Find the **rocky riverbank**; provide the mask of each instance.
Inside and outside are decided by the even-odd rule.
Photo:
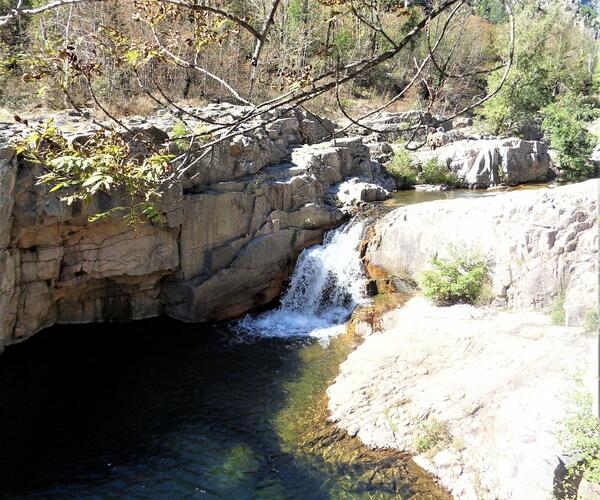
[[[521,191],[475,199],[460,199],[439,201],[396,209],[385,216],[374,225],[373,234],[366,249],[366,259],[370,265],[383,269],[390,279],[397,282],[406,277],[416,278],[432,256],[447,256],[452,246],[480,253],[488,258],[492,285],[493,303],[498,306],[520,309],[546,309],[556,301],[561,301],[568,327],[581,325],[589,314],[598,309],[598,198],[600,191],[600,180],[591,180],[586,182],[549,189]]]
[[[341,364],[340,373],[328,390],[330,418],[351,435],[373,448],[391,448],[412,453],[417,463],[438,477],[443,485],[458,499],[525,499],[551,498],[555,484],[564,472],[563,460],[567,461],[557,437],[561,420],[567,416],[572,397],[578,389],[575,377],[583,371],[591,388],[595,379],[596,338],[585,335],[580,328],[554,326],[548,317],[539,312],[512,312],[462,305],[445,308],[435,307],[421,298],[414,298],[405,306],[384,315],[381,321],[382,332],[370,336]]]
[[[378,318],[376,333],[370,328],[357,328],[369,336],[342,364],[337,379],[328,390],[330,419],[372,448],[391,448],[413,453],[416,462],[437,476],[456,499],[518,499],[549,498],[561,488],[566,463],[572,461],[558,437],[561,423],[573,409],[572,397],[581,389],[576,378],[583,377],[585,391],[596,394],[597,342],[595,335],[581,327],[598,311],[598,201],[600,181],[594,180],[574,185],[495,195],[478,199],[438,201],[394,209],[375,224],[363,251],[367,266],[380,290],[403,290],[426,266],[430,256],[448,256],[449,245],[487,255],[493,288],[492,306],[478,307],[463,305],[438,308],[419,296]],[[547,313],[550,304],[563,309],[567,326],[555,326]]]

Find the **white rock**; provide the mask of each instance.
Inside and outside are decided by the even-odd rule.
[[[422,151],[415,154],[420,163],[424,163],[433,158],[445,165],[468,187],[484,188],[500,184],[514,185],[529,182],[546,180],[550,174],[550,157],[546,146],[538,141],[526,141],[516,138],[501,139],[462,140],[450,143],[431,151]]]
[[[584,370],[588,383],[595,378],[593,355],[594,340],[583,334],[580,328],[556,327],[541,313],[499,312],[492,309],[477,309],[471,306],[435,307],[422,298],[414,298],[404,307],[385,315],[382,320],[383,332],[369,337],[341,364],[340,373],[328,391],[331,419],[344,429],[351,429],[364,443],[374,447],[390,447],[414,453],[419,420],[433,418],[447,425],[452,441],[432,457],[417,455],[416,462],[437,476],[456,498],[501,499],[542,499],[551,497],[555,469],[562,451],[556,436],[560,421],[567,415],[568,395],[576,391],[575,375],[578,370]],[[380,421],[384,414],[394,433],[382,431]]]
[[[445,200],[398,208],[385,216],[374,227],[374,234],[368,245],[366,257],[369,262],[397,276],[412,275],[416,277],[433,255],[447,256],[450,244],[478,252],[488,258],[496,303],[510,307],[540,309],[548,308],[560,293],[564,293],[567,325],[580,325],[591,312],[597,308],[598,292],[598,198],[600,190],[600,180],[591,180],[582,183],[550,189],[533,190],[491,195],[485,198]]]

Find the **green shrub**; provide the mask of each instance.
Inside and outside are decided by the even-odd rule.
[[[180,151],[185,151],[189,150],[190,146],[190,141],[189,137],[192,133],[192,132],[183,121],[179,120],[173,125],[172,132],[172,136],[175,141],[174,141]]]
[[[419,181],[424,184],[441,185],[451,187],[457,187],[460,183],[459,179],[443,164],[436,158],[432,158],[425,163],[419,176]]]
[[[570,415],[562,422],[559,437],[566,453],[577,457],[578,461],[569,468],[570,475],[575,476],[581,475],[586,480],[593,483],[600,483],[600,423],[592,410],[593,401],[590,394],[581,390],[576,393],[573,398],[573,408]]]
[[[418,427],[417,434],[414,445],[416,450],[419,454],[436,451],[441,446],[448,444],[451,442],[450,432],[446,423],[432,419],[420,423]]]
[[[487,264],[482,257],[464,252],[459,256],[457,249],[451,249],[450,258],[442,259],[435,257],[430,260],[431,269],[422,272],[420,279],[420,285],[425,296],[439,305],[450,305],[458,303],[465,303],[476,304],[484,289],[487,279]]]
[[[565,296],[564,292],[559,292],[553,301],[551,305],[550,312],[550,316],[552,320],[553,324],[560,326],[565,326],[565,314],[564,310]]]
[[[404,148],[396,150],[394,157],[389,163],[385,165],[385,170],[396,180],[397,184],[400,189],[415,185],[417,182],[417,173],[411,154]]]
[[[597,333],[600,325],[600,317],[599,313],[597,309],[592,309],[587,311],[584,322],[584,326],[586,333],[592,334]]]
[[[481,16],[492,23],[496,24],[504,22],[507,20],[507,16],[505,8],[500,0],[478,0],[475,4],[477,14]]]
[[[569,93],[562,96],[542,110],[543,119],[542,128],[549,139],[552,147],[557,150],[558,154],[560,174],[560,179],[571,181],[592,177],[596,172],[596,168],[591,161],[591,155],[597,142],[593,134],[588,131],[586,123],[596,116],[596,112],[583,96]]]

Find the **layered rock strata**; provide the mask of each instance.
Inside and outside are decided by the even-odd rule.
[[[388,181],[359,139],[342,139],[310,146],[332,135],[333,124],[306,113],[293,112],[281,117],[268,115],[247,124],[248,133],[221,142],[208,157],[197,162],[179,180],[166,187],[159,207],[166,222],[130,227],[117,215],[103,222],[89,223],[88,216],[124,204],[117,193],[97,195],[90,205],[67,205],[36,181],[43,168],[15,157],[14,139],[24,132],[17,126],[1,126],[0,155],[0,349],[53,324],[130,320],[165,314],[187,321],[210,321],[233,318],[276,299],[300,250],[321,240],[324,231],[340,224],[344,218],[342,211],[325,203],[329,190],[346,179],[357,177],[365,182],[385,185]],[[172,131],[175,120],[162,116],[147,119],[130,119],[127,125],[150,141],[163,142]],[[226,123],[241,115],[241,108],[219,106],[195,112]],[[89,120],[77,119],[72,137],[88,134]]]

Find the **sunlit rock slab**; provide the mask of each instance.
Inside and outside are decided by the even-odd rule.
[[[462,305],[445,308],[434,307],[422,298],[414,298],[404,307],[383,316],[381,333],[370,336],[342,363],[338,377],[328,390],[331,419],[369,446],[405,450],[415,454],[418,463],[438,477],[456,499],[538,499],[551,498],[555,474],[563,451],[557,437],[561,420],[567,416],[571,398],[579,388],[576,379],[581,373],[589,391],[594,391],[596,342],[594,336],[586,336],[582,329],[554,326],[546,315],[535,312],[507,312]],[[430,453],[419,454],[416,446],[420,422],[434,420],[447,426],[447,442]]]

